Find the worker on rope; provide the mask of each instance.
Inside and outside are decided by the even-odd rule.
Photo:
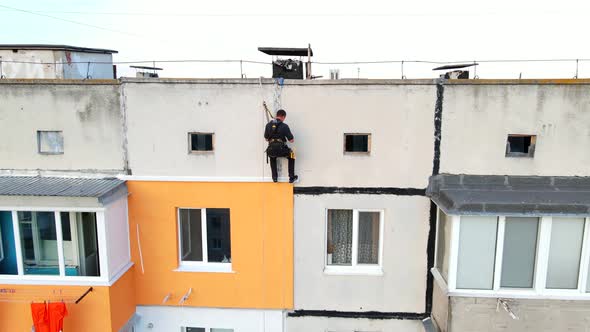
[[[295,158],[294,152],[290,149],[286,143],[288,141],[292,143],[294,142],[294,137],[288,125],[284,121],[286,117],[286,112],[281,109],[276,112],[276,117],[267,124],[265,128],[264,138],[269,142],[269,144],[266,150],[267,156],[270,160],[270,162],[273,182],[278,182],[277,158],[284,157],[288,159],[288,164],[289,182],[292,183],[298,179],[298,176],[294,174]]]

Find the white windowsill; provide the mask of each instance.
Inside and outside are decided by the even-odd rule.
[[[199,272],[222,273],[236,273],[232,269],[231,263],[204,263],[200,264],[182,265],[172,271],[179,272]]]
[[[324,274],[329,275],[355,275],[376,276],[383,276],[383,271],[381,266],[360,266],[325,266],[324,270]]]
[[[0,275],[0,284],[15,285],[56,285],[79,286],[111,286],[107,277],[102,277],[68,276],[30,275]]]
[[[576,290],[546,290],[541,293],[531,289],[501,289],[497,291],[489,290],[458,289],[454,291],[448,291],[447,285],[439,271],[435,268],[431,268],[431,272],[435,280],[446,296],[465,297],[498,298],[521,299],[570,300],[590,300],[590,293],[581,293]]]

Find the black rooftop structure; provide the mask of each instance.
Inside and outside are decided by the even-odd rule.
[[[426,193],[445,213],[452,215],[492,215],[515,216],[590,216],[590,177],[519,176],[473,175],[453,175],[443,174],[430,177],[429,183]]]
[[[456,64],[446,65],[434,68],[433,71],[440,70],[446,70],[459,69],[466,68],[479,65],[477,64],[479,63],[471,63],[467,64]]]
[[[308,52],[308,48],[287,48],[267,47],[259,47],[258,50],[268,55],[281,56],[308,56]],[[310,47],[309,49],[310,53],[309,55],[313,57],[313,52]]]
[[[65,45],[37,44],[0,44],[0,50],[49,50],[66,51],[79,52],[92,53],[111,54],[118,53],[118,51],[114,50],[94,48],[90,48],[80,47]]]

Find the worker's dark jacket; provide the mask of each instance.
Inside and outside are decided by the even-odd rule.
[[[266,151],[268,156],[272,158],[277,157],[288,157],[291,151],[290,148],[286,145],[286,141],[290,141],[294,138],[292,134],[288,125],[279,120],[276,119],[269,122],[266,126],[264,136],[268,141],[269,145]]]

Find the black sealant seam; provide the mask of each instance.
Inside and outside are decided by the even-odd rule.
[[[427,272],[425,302],[425,313],[430,315],[432,311],[433,295],[433,287],[434,279],[429,270],[434,266],[435,254],[436,232],[436,220],[437,208],[435,203],[431,201],[430,204],[429,223],[429,227],[427,247]],[[432,175],[438,175],[440,171],[441,141],[442,139],[442,120],[443,112],[444,90],[444,80],[440,79],[437,83],[436,90],[436,99],[434,117],[434,150]]]
[[[387,319],[404,320],[422,320],[427,317],[429,317],[429,313],[396,312],[378,312],[374,311],[362,312],[333,311],[327,310],[293,310],[295,311],[287,313],[288,317],[316,317],[339,318],[352,318],[379,319],[383,320]]]
[[[406,188],[384,187],[321,187],[294,187],[294,194],[299,195],[312,195],[335,194],[358,194],[381,195],[417,196],[425,196],[426,189],[418,188]]]

